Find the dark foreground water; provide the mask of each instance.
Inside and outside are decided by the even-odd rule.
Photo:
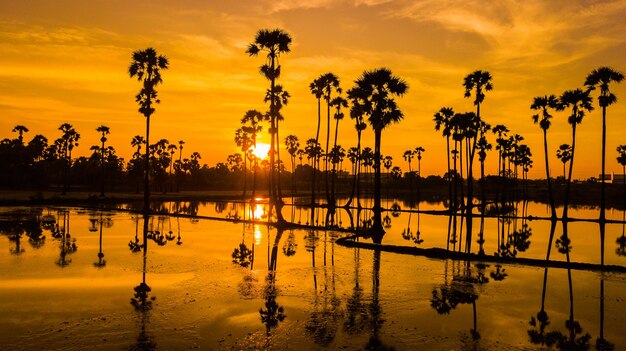
[[[508,350],[559,349],[565,350],[626,349],[626,275],[620,274],[432,259],[337,246],[334,241],[342,232],[298,230],[279,232],[267,226],[211,220],[156,216],[149,218],[147,235],[143,235],[143,218],[121,212],[90,211],[74,208],[22,208],[2,208],[0,215],[0,350],[95,350],[290,349]],[[551,227],[549,222],[491,218],[484,221],[484,252],[545,258]],[[456,248],[464,239],[447,244],[449,217],[404,212],[389,216],[384,244]],[[570,261],[600,262],[599,224],[575,222],[569,224]],[[608,224],[605,229],[605,264],[626,265],[620,240],[623,224]],[[196,204],[191,212],[218,217],[243,217],[235,204]],[[303,223],[310,214],[286,207],[287,217]],[[174,212],[189,212],[188,205],[163,204]],[[336,214],[335,225],[348,226],[348,214]],[[554,243],[550,259],[567,260]],[[529,214],[540,215],[546,209],[538,204],[530,205]],[[477,234],[480,227],[477,219],[471,251],[478,251]],[[555,241],[564,230],[560,222],[555,230]],[[255,215],[261,219],[264,206],[259,206]],[[420,208],[437,209],[437,205],[422,204]],[[591,217],[575,211],[573,216]]]

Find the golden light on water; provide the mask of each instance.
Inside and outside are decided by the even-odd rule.
[[[253,218],[257,220],[259,220],[264,218],[267,216],[265,210],[264,206],[260,204],[256,204],[254,209],[253,212]]]
[[[257,143],[256,148],[253,148],[253,153],[256,157],[260,159],[264,159],[266,158],[268,154],[270,149],[270,145],[265,143]]]
[[[262,235],[260,228],[258,225],[255,225],[254,228],[254,244],[256,245],[260,245],[261,241]]]

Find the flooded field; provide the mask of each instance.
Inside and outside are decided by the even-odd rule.
[[[280,230],[260,224],[160,215],[149,217],[144,233],[144,217],[126,212],[60,207],[3,208],[0,214],[0,345],[7,350],[63,350],[292,349],[504,350],[553,349],[626,349],[626,336],[622,330],[626,322],[626,274],[432,259],[338,246],[333,241],[346,233],[336,230]],[[549,221],[510,218],[475,219],[471,251],[479,251],[478,232],[484,232],[483,250],[488,254],[512,255],[545,259],[551,230]],[[447,235],[465,235],[458,218],[455,228],[449,216],[403,211],[385,212],[386,232],[383,244],[459,249],[462,238],[451,244]],[[555,242],[567,228],[571,262],[600,263],[600,229],[598,223],[572,222],[565,228],[559,222],[555,229],[551,260],[567,260]],[[244,213],[242,203],[162,203],[159,208],[174,213],[243,220],[245,213],[262,220],[268,208],[263,203]],[[604,264],[626,265],[622,224],[606,224]],[[339,211],[329,218],[321,211],[312,215],[316,224],[342,227],[367,222],[367,210],[361,214]],[[282,210],[287,219],[304,224],[312,217],[306,208],[287,206]],[[546,216],[546,205],[530,203],[519,215]],[[578,218],[595,218],[593,209],[578,209],[569,215]],[[419,210],[442,210],[443,205],[422,203]],[[608,213],[610,218],[621,219],[622,212]]]

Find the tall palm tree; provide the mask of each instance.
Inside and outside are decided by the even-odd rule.
[[[329,72],[322,75],[319,78],[322,83],[322,94],[327,106],[327,126],[326,141],[324,153],[325,157],[324,169],[325,175],[325,188],[327,200],[327,203],[331,203],[328,178],[329,174],[329,163],[330,159],[329,154],[329,145],[331,126],[331,110],[333,97],[332,96],[333,92],[341,93],[341,89],[339,85],[339,78],[334,74]]]
[[[411,166],[411,162],[414,156],[414,150],[406,150],[403,154],[403,159],[408,162],[408,166],[409,172],[410,174],[412,171]]]
[[[452,126],[452,119],[455,114],[453,109],[448,107],[442,107],[438,112],[434,114],[435,128],[436,131],[442,130],[442,135],[446,137],[447,157],[447,169],[448,175],[450,175],[451,169],[450,155],[451,155],[450,145],[450,141]],[[452,186],[452,182],[451,177],[448,177],[449,204],[453,204]]]
[[[407,83],[397,76],[394,76],[390,70],[386,68],[381,68],[370,71],[365,71],[355,82],[356,86],[347,93],[349,97],[357,100],[374,131],[375,139],[375,149],[374,153],[375,171],[374,194],[374,219],[372,228],[373,238],[374,242],[380,243],[385,232],[383,228],[381,214],[381,171],[380,167],[381,145],[382,130],[387,127],[392,123],[397,123],[403,119],[404,115],[397,105],[394,97],[402,96],[407,92],[408,87]]]
[[[279,29],[268,30],[264,29],[257,32],[254,42],[249,45],[246,51],[250,56],[256,56],[261,52],[266,52],[266,63],[259,68],[261,72],[270,82],[270,109],[269,111],[271,144],[269,152],[270,160],[270,182],[272,185],[277,184],[275,181],[275,165],[276,167],[275,153],[279,146],[279,142],[276,137],[277,132],[278,104],[275,86],[276,86],[276,81],[281,75],[280,55],[290,52],[290,45],[292,40],[289,34]],[[282,201],[279,197],[280,190],[270,188],[270,195],[272,202],[276,207],[277,222],[281,223],[285,221],[281,213],[282,205]]]
[[[297,135],[288,135],[285,139],[285,145],[286,149],[290,156],[292,168],[292,194],[295,193],[296,187],[295,175],[296,163],[296,156],[299,149],[300,145]]]
[[[363,110],[363,106],[360,105],[358,98],[348,96],[351,100],[350,118],[355,120],[355,129],[357,133],[356,160],[355,172],[352,185],[351,194],[349,199],[344,206],[347,208],[351,205],[356,190],[357,200],[357,207],[360,207],[360,171],[362,162],[361,151],[361,138],[363,130],[365,130],[367,126],[363,119],[364,114]]]
[[[169,154],[169,164],[170,170],[169,168],[170,186],[170,191],[174,191],[174,187],[173,180],[174,182],[173,170],[174,162],[173,158],[178,148],[176,144],[172,143],[167,146],[167,150]]]
[[[609,105],[614,104],[617,100],[616,96],[610,91],[609,86],[610,83],[620,83],[624,78],[623,74],[608,67],[604,66],[594,70],[587,76],[584,84],[590,91],[600,87],[600,95],[598,98],[598,102],[602,110],[602,145],[601,168],[601,197],[600,220],[605,222],[605,170],[606,148],[606,110]]]
[[[563,179],[566,180],[566,164],[571,160],[572,154],[572,150],[570,145],[568,144],[561,144],[557,150],[556,153],[557,158],[563,163]]]
[[[139,186],[141,177],[140,168],[141,149],[143,144],[145,144],[145,140],[143,136],[137,135],[136,134],[131,141],[131,147],[136,147],[137,149],[135,153],[133,155],[133,159],[136,160],[135,166],[137,167],[136,193],[139,193]]]
[[[60,142],[61,150],[64,159],[65,167],[65,175],[64,184],[62,192],[64,196],[69,190],[69,180],[72,161],[72,156],[71,156],[73,148],[79,146],[78,141],[80,138],[80,134],[76,132],[76,131],[72,125],[67,123],[63,123],[58,129],[63,132],[62,136],[58,141]]]
[[[335,127],[335,131],[333,147],[338,145],[337,144],[338,134],[339,120],[340,122],[344,117],[345,116],[343,112],[342,113],[342,108],[347,108],[348,106],[348,101],[344,98],[340,96],[336,96],[331,102],[331,106],[335,106],[336,110],[333,116],[336,122]]]
[[[555,95],[546,95],[544,96],[535,97],[530,107],[533,110],[539,111],[538,113],[532,116],[533,121],[536,125],[538,123],[543,132],[545,165],[546,171],[546,176],[549,194],[549,198],[551,207],[551,217],[553,220],[557,217],[552,187],[551,182],[548,153],[547,130],[550,128],[552,115],[550,113],[549,109],[557,109],[559,102]]]
[[[262,127],[261,122],[268,120],[266,117],[267,116],[256,110],[248,110],[245,114],[241,121],[242,126],[241,129],[245,134],[249,136],[250,140],[250,144],[246,151],[252,147],[255,151],[257,147],[257,135],[262,131]],[[258,157],[254,157],[255,164],[253,165],[253,175],[252,202],[255,199],[257,171],[258,165]],[[243,146],[245,135],[242,135],[241,138],[242,146]]]
[[[423,154],[426,150],[423,147],[419,146],[414,149],[414,152],[418,161],[418,177],[422,178],[421,177],[421,166],[422,152]]]
[[[131,78],[136,77],[138,81],[142,82],[142,87],[140,91],[136,96],[136,102],[140,105],[138,110],[146,119],[146,132],[145,143],[149,146],[150,118],[155,111],[154,104],[160,103],[156,86],[162,83],[161,70],[168,69],[169,65],[168,59],[164,56],[157,53],[155,49],[151,48],[147,48],[133,52],[131,62],[128,71]],[[149,147],[145,147],[145,154],[144,187],[144,212],[149,212],[150,208],[149,202],[150,198],[149,175],[150,171],[149,154]]]
[[[485,91],[489,91],[493,89],[492,78],[489,72],[478,70],[464,77],[463,87],[465,88],[465,92],[464,96],[469,99],[474,92],[474,100],[473,102],[476,107],[476,120],[481,121],[480,112],[480,106],[485,97]],[[472,140],[471,148],[467,150],[469,154],[467,173],[467,182],[468,198],[467,203],[468,207],[467,211],[468,219],[472,215],[473,193],[473,162],[477,141],[481,137],[475,134],[475,130],[470,130],[470,133],[474,133]]]
[[[589,91],[584,91],[580,88],[575,90],[569,90],[564,92],[559,99],[560,102],[558,110],[563,110],[567,108],[571,108],[571,113],[568,118],[568,122],[572,127],[571,161],[570,162],[566,188],[563,215],[563,220],[567,220],[567,216],[569,201],[569,195],[572,177],[575,152],[576,130],[576,126],[581,123],[585,115],[585,111],[589,112],[593,110],[592,102],[592,98]]]
[[[18,134],[18,139],[21,145],[23,142],[23,133],[25,133],[29,131],[30,130],[26,127],[22,125],[17,125],[13,128],[12,132],[17,132]]]
[[[618,153],[617,161],[623,168],[622,178],[623,184],[623,193],[624,191],[623,198],[626,203],[626,145],[621,145],[616,148],[616,149]]]
[[[105,171],[105,142],[107,141],[106,134],[107,136],[110,132],[110,128],[104,125],[102,125],[97,128],[96,127],[96,131],[102,133],[100,141],[102,142],[100,151],[101,171],[101,196],[104,197],[104,193]]]
[[[317,125],[315,141],[316,145],[319,143],[319,137],[321,125],[321,99],[323,95],[323,82],[322,77],[317,77],[314,81],[310,83],[309,87],[311,92],[315,97],[317,101]],[[315,188],[316,168],[317,160],[313,160],[312,174],[311,176],[312,180],[311,184],[311,206],[314,207],[315,205]]]

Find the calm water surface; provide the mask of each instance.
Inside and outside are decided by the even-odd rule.
[[[572,270],[440,260],[337,246],[334,241],[342,232],[299,230],[279,232],[267,226],[211,220],[156,216],[149,218],[147,236],[143,234],[144,217],[122,212],[89,211],[76,208],[3,208],[0,213],[0,345],[7,350],[93,350],[252,349],[323,349],[491,350],[566,349],[595,349],[599,339],[612,343],[616,351],[626,349],[626,300],[626,275]],[[488,218],[484,224],[484,252],[545,258],[551,222]],[[446,247],[449,217],[402,212],[390,214],[383,243],[427,247]],[[599,224],[575,221],[567,227],[571,243],[570,261],[600,262]],[[243,208],[236,204],[162,204],[172,212],[191,213],[224,218],[243,217]],[[622,224],[608,224],[605,229],[605,263],[626,265],[618,240],[624,233]],[[332,220],[320,213],[313,217],[323,224],[329,220],[338,226],[350,226],[350,215],[339,210]],[[305,223],[311,213],[298,207],[284,207],[286,218]],[[526,213],[541,217],[547,209],[541,204],[530,204]],[[477,251],[480,219],[476,219],[472,251]],[[566,260],[553,243],[551,259]],[[262,218],[265,204],[255,208],[257,217]],[[438,204],[423,204],[420,209],[438,209]],[[564,229],[559,222],[554,232],[557,239]],[[594,217],[583,212],[574,212],[575,217]],[[356,212],[351,221],[360,223]],[[457,222],[458,234],[464,233]]]

